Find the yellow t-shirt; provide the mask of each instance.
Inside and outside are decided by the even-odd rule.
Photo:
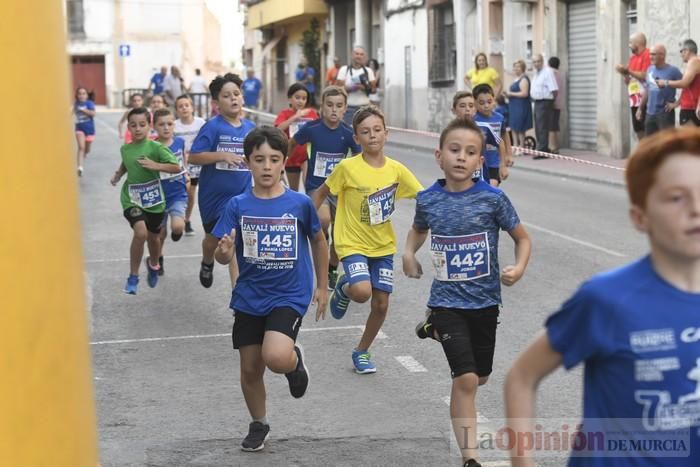
[[[353,254],[359,254],[369,257],[378,257],[396,253],[396,241],[390,217],[394,210],[395,200],[402,198],[414,198],[423,187],[413,174],[402,163],[386,157],[384,166],[380,168],[373,167],[366,163],[361,154],[340,161],[325,182],[332,194],[338,196],[334,232],[335,249],[340,259]]]
[[[471,83],[472,89],[480,84],[488,84],[495,92],[496,82],[499,78],[498,72],[494,68],[488,67],[484,69],[473,69],[469,70],[466,76],[468,77]]]

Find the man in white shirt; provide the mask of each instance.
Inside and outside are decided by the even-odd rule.
[[[376,84],[375,76],[371,68],[367,67],[367,55],[363,46],[355,46],[352,52],[352,60],[351,65],[343,65],[338,72],[335,85],[344,87],[348,94],[347,110],[343,118],[344,122],[352,126],[352,117],[359,107],[370,104],[369,94],[374,91]]]
[[[173,107],[176,99],[183,94],[183,88],[181,75],[178,67],[172,66],[170,75],[166,76],[163,86],[164,90],[164,97],[168,106]]]
[[[535,122],[535,128],[538,151],[551,152],[548,146],[549,140],[549,134],[553,118],[554,110],[554,102],[558,94],[559,88],[553,71],[548,67],[544,67],[544,60],[542,54],[537,54],[533,60],[533,64],[535,71],[532,81],[530,94],[534,102]],[[535,156],[534,159],[541,159],[546,158],[546,156]]]
[[[195,71],[195,75],[190,82],[189,91],[192,94],[195,112],[200,118],[206,113],[206,106],[208,90],[206,80],[201,75],[201,71],[198,67]]]

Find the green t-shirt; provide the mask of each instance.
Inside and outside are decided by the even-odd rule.
[[[121,191],[121,203],[124,210],[133,207],[139,207],[149,213],[162,213],[165,208],[165,197],[160,182],[159,172],[144,168],[136,161],[146,157],[158,163],[179,164],[178,160],[168,148],[158,142],[146,139],[140,142],[126,144],[121,147],[121,155],[122,161],[127,170],[127,177]]]

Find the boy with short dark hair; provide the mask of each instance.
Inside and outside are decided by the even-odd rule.
[[[312,195],[314,203],[318,209],[329,194],[338,195],[338,209],[336,217],[335,247],[343,268],[332,294],[330,304],[331,313],[336,320],[343,317],[351,301],[363,303],[371,299],[371,310],[359,343],[352,353],[353,364],[358,375],[377,372],[368,350],[385,321],[388,310],[389,296],[393,290],[393,255],[396,251],[396,242],[391,220],[397,198],[413,198],[422,187],[413,174],[402,164],[385,156],[384,149],[387,133],[383,113],[372,105],[362,107],[355,113],[353,121],[354,139],[362,148],[361,154],[342,160],[325,181]]]
[[[512,453],[513,466],[534,466],[532,445],[522,443],[533,431],[537,387],[544,378],[560,366],[570,369],[584,362],[583,430],[592,425],[605,437],[622,438],[629,444],[645,442],[644,446],[658,446],[677,451],[678,457],[657,447],[626,451],[623,458],[619,451],[609,452],[594,443],[571,456],[568,466],[619,467],[671,465],[675,467],[697,467],[700,462],[700,129],[683,128],[666,130],[641,141],[629,159],[626,170],[626,182],[631,205],[629,213],[634,226],[649,237],[650,254],[623,267],[597,275],[588,281],[545,322],[546,330],[520,355],[507,375],[505,386],[506,411],[510,428],[516,432]]]
[[[327,279],[328,247],[313,204],[307,196],[286,188],[282,182],[288,143],[286,135],[278,128],[263,126],[250,132],[244,140],[245,156],[254,180],[253,187],[228,201],[211,235],[219,239],[215,254],[216,261],[227,265],[235,258],[239,265],[240,275],[233,290],[230,305],[235,314],[232,336],[234,350],[239,350],[241,371],[240,381],[243,394],[252,419],[248,434],[242,443],[243,451],[258,451],[264,448],[270,429],[266,419],[266,394],[263,376],[266,368],[287,378],[291,395],[297,399],[305,395],[309,380],[301,348],[295,341],[303,318],[311,302],[317,303],[316,320],[324,317],[327,304]],[[317,288],[313,290],[313,268],[315,268]],[[312,265],[309,248],[313,257]]]
[[[479,467],[476,441],[477,415],[475,401],[478,386],[485,384],[492,370],[497,323],[501,301],[500,282],[510,287],[521,278],[529,260],[531,245],[529,237],[509,199],[502,191],[481,180],[474,182],[472,174],[483,165],[482,149],[483,137],[480,128],[467,119],[455,119],[443,130],[435,157],[445,176],[417,195],[414,223],[408,235],[403,256],[403,270],[408,277],[419,278],[423,273],[415,255],[430,234],[430,248],[436,275],[431,287],[427,318],[416,327],[419,338],[431,337],[441,342],[451,370],[452,381],[450,411],[454,432],[461,451],[465,467]],[[500,270],[498,260],[499,230],[505,230],[514,239],[516,263]]]
[[[508,177],[509,154],[507,150],[505,139],[506,130],[503,116],[494,112],[495,106],[495,99],[493,90],[488,84],[479,84],[473,90],[477,112],[473,119],[481,129],[486,139],[486,145],[484,171],[484,177],[491,185],[496,187]]]
[[[473,94],[468,91],[458,91],[453,97],[452,112],[455,118],[464,118],[473,119],[476,113],[475,103]]]

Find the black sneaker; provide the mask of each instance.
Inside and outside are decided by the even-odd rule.
[[[423,339],[430,338],[434,339],[433,326],[430,320],[431,310],[427,310],[425,319],[419,322],[416,326],[415,331],[418,338]]]
[[[159,276],[163,276],[164,274],[164,257],[162,256],[160,256],[158,260],[159,265],[160,267],[158,273]]]
[[[265,446],[265,442],[269,437],[269,433],[270,429],[269,425],[256,421],[250,422],[248,435],[244,439],[241,444],[241,450],[249,452],[254,452],[261,451]]]
[[[213,283],[213,272],[214,264],[207,264],[202,261],[200,270],[199,277],[201,285],[206,288],[210,288]]]
[[[179,234],[174,231],[171,231],[171,239],[175,242],[179,241],[181,238],[183,234],[181,231]]]
[[[463,467],[482,467],[482,465],[474,459],[473,458],[468,460],[463,464]]]
[[[191,222],[190,221],[186,221],[185,226],[185,235],[188,236],[192,236],[194,235],[194,231],[191,226]]]
[[[301,398],[305,393],[308,387],[309,381],[309,375],[303,361],[303,353],[300,345],[296,344],[294,348],[298,358],[297,367],[292,371],[285,374],[288,381],[291,395],[295,398]]]

